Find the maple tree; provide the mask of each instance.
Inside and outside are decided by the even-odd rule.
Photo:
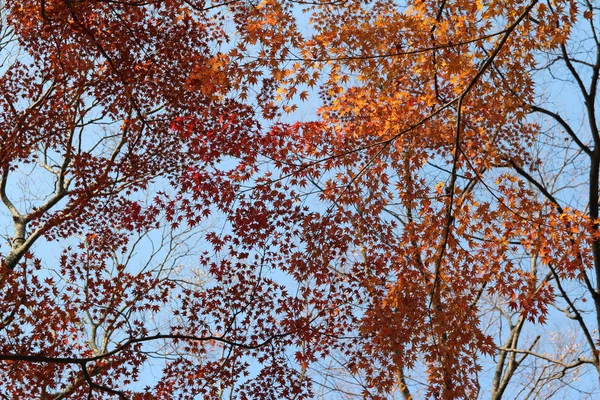
[[[584,308],[574,305],[583,297],[575,282],[582,282],[590,297],[598,293],[586,271],[594,270],[593,251],[597,216],[590,204],[597,204],[597,175],[582,180],[590,192],[589,204],[553,197],[546,178],[561,187],[566,169],[572,174],[574,152],[537,140],[540,128],[530,114],[542,112],[564,126],[569,126],[543,107],[534,91],[544,56],[557,53],[548,66],[565,59],[569,73],[568,39],[579,14],[589,30],[574,41],[595,38],[592,4],[528,2],[414,2],[405,7],[385,1],[315,8],[315,36],[304,45],[301,60],[323,65],[327,79],[321,87],[324,102],[318,123],[293,126],[309,145],[305,153],[320,161],[318,176],[335,176],[320,183],[323,198],[334,204],[327,214],[346,224],[343,235],[323,236],[319,249],[337,241],[361,255],[347,266],[350,275],[358,279],[369,300],[360,319],[359,331],[370,340],[360,345],[370,355],[362,359],[352,354],[349,372],[361,374],[378,387],[396,387],[405,398],[411,397],[406,371],[416,370],[414,387],[427,375],[426,393],[446,398],[511,397],[506,388],[531,395],[556,389],[551,385],[568,374],[575,378],[588,366],[597,370],[595,340]],[[548,330],[531,341],[522,332],[543,323],[554,306],[577,321],[588,347],[570,345],[551,356]],[[541,174],[539,155],[551,158],[564,151],[567,164]],[[581,84],[584,104],[594,104],[596,75],[590,73],[589,85]],[[491,378],[481,374],[489,355],[497,357]],[[499,323],[495,343],[488,320],[508,319],[507,330]],[[568,129],[566,141],[578,147],[586,141]],[[598,63],[573,57],[575,63],[595,69]],[[530,382],[518,383],[517,374],[531,373]],[[592,106],[583,113],[594,121]],[[595,171],[593,161],[584,171]],[[591,144],[582,151],[592,155]],[[373,360],[381,363],[373,370]],[[304,65],[297,66],[302,76]]]
[[[597,8],[592,2],[422,0],[403,3],[389,0],[325,2],[163,0],[159,1],[26,0],[2,2],[0,123],[2,127],[0,194],[6,226],[0,298],[0,374],[0,396],[7,398],[265,398],[366,397],[504,398],[562,390],[564,380],[593,374],[592,391],[599,381],[600,243],[598,212],[600,145],[595,113],[600,47],[596,32]],[[577,113],[587,124],[584,130],[545,100],[542,89],[551,91],[558,71],[573,83],[585,108]],[[575,323],[564,325],[581,335],[554,350],[547,323],[560,315]],[[292,120],[308,103],[319,103],[311,122]]]

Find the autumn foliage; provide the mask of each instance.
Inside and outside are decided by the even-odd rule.
[[[600,140],[595,112],[600,56],[596,2],[455,0],[302,2],[276,0],[211,2],[200,0],[1,0],[0,147],[2,217],[5,224],[0,289],[0,397],[13,399],[114,398],[130,399],[244,398],[267,399],[363,398],[514,398],[516,392],[540,397],[547,388],[572,394],[565,380],[584,379],[597,392],[600,372],[600,224],[599,216]],[[569,119],[551,107],[555,81],[573,85],[581,111]],[[565,318],[578,340],[554,346],[549,320]]]

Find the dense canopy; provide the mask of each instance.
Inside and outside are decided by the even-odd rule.
[[[599,5],[595,0],[475,0],[207,1],[203,0],[0,0],[0,186],[2,229],[0,284],[0,377],[0,397],[20,399],[108,398],[157,399],[218,398],[292,399],[383,398],[497,399],[593,396],[600,391],[600,222],[599,217],[600,133],[595,111],[600,72]]]

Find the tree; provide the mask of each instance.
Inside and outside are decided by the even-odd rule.
[[[596,131],[594,114],[597,73],[596,48],[585,48],[581,57],[571,54],[570,43],[595,42],[594,4],[515,2],[511,3],[415,2],[406,10],[393,3],[380,2],[321,12],[319,21],[336,21],[339,31],[325,25],[307,53],[337,60],[325,90],[329,97],[321,115],[331,130],[312,130],[320,157],[340,153],[339,176],[324,187],[355,228],[371,273],[378,277],[378,294],[362,322],[375,337],[373,353],[386,355],[387,371],[397,371],[403,395],[408,396],[405,371],[421,364],[430,376],[426,391],[446,398],[488,396],[495,398],[539,395],[543,389],[556,390],[548,382],[575,378],[595,368],[597,323],[585,316],[590,310],[581,305],[585,295],[597,297],[594,261],[597,191],[592,139],[572,128],[559,114],[543,107],[534,89],[556,77],[556,63],[564,62],[587,106],[582,114],[590,120],[589,132]],[[530,324],[544,322],[552,305],[577,322],[575,328],[588,345],[572,345],[552,355],[549,331]],[[555,120],[565,134],[535,124],[531,114],[540,113]],[[574,200],[571,185],[587,188],[587,201]],[[485,354],[495,354],[491,378],[478,372],[487,366]],[[519,383],[519,375],[531,376],[532,382]],[[592,157],[589,164],[580,164],[582,154]],[[492,327],[501,328],[493,344]],[[382,329],[382,321],[400,321]],[[488,315],[485,304],[490,300],[494,306]],[[508,318],[507,325],[498,325],[498,318]],[[527,339],[527,330],[537,335]]]
[[[346,244],[360,254],[349,274],[368,276],[360,285],[370,294],[359,323],[368,356],[353,370],[381,385],[396,386],[405,397],[411,396],[406,371],[417,370],[417,382],[427,376],[424,392],[445,398],[540,396],[545,389],[552,395],[582,374],[596,371],[597,323],[586,316],[592,310],[582,306],[585,296],[597,297],[593,250],[597,239],[598,178],[594,166],[595,97],[597,81],[597,48],[584,47],[583,56],[570,54],[572,43],[596,42],[593,3],[557,2],[410,2],[406,6],[383,1],[315,8],[315,34],[302,51],[302,60],[326,64],[326,79],[321,91],[324,102],[318,124],[297,127],[312,146],[307,154],[321,161],[322,196],[334,204],[330,213],[347,224]],[[544,99],[534,92],[558,77],[554,68],[561,61],[582,95],[583,115],[589,119],[590,138],[575,129],[558,114],[542,106]],[[585,340],[553,354],[550,333],[542,328],[553,307],[578,323],[573,328]],[[551,117],[565,133],[536,124],[533,113]],[[574,199],[572,184],[589,192],[587,200]],[[321,248],[339,239],[339,231],[328,237],[322,236]],[[380,360],[382,369],[369,369],[374,360]],[[590,156],[590,163],[580,164],[583,154]],[[597,383],[585,384],[597,392]],[[486,374],[490,361],[497,365]]]
[[[264,229],[265,210],[257,209],[258,198],[245,202],[241,184],[257,174],[258,160],[276,149],[269,135],[260,129],[256,114],[272,117],[271,90],[278,69],[261,60],[246,62],[244,46],[258,46],[278,34],[260,26],[261,13],[254,5],[242,2],[206,4],[200,1],[46,1],[2,2],[2,96],[0,108],[2,130],[0,195],[6,212],[7,244],[3,249],[0,357],[3,380],[1,394],[6,398],[124,397],[155,398],[184,397],[202,393],[214,395],[220,390],[230,390],[249,369],[251,360],[261,365],[255,377],[238,383],[239,392],[258,396],[266,390],[288,398],[290,393],[300,393],[301,382],[268,389],[264,379],[290,380],[295,371],[277,364],[284,353],[277,350],[294,342],[303,326],[293,298],[259,270],[265,262],[268,235],[249,236]],[[145,388],[139,381],[142,368],[156,357],[164,359],[163,374]],[[230,240],[207,231],[205,222],[210,214],[232,220]],[[181,266],[192,261],[176,251],[199,234],[204,237],[192,268]],[[268,51],[275,57],[285,49],[273,39]],[[293,216],[297,206],[280,203]],[[235,46],[228,37],[246,36]],[[203,271],[213,275],[205,288]]]
[[[595,93],[600,66],[594,4],[569,1],[358,1],[311,3],[273,0],[214,3],[193,0],[129,1],[2,1],[2,53],[0,111],[2,131],[0,192],[6,223],[0,302],[0,370],[11,379],[0,383],[0,394],[6,398],[218,398],[409,397],[419,394],[448,399],[553,395],[580,374],[594,370],[596,391],[600,367],[597,346],[599,303],[600,241],[598,215],[600,149],[595,118]],[[590,136],[543,102],[540,84],[557,79],[556,66],[562,62],[582,96]],[[546,323],[557,317],[556,310],[576,322],[573,342],[553,355]],[[313,121],[293,121],[294,112],[317,94],[321,105]],[[574,44],[594,42],[580,57]],[[589,194],[583,201],[572,194],[584,186]],[[579,178],[581,158],[589,175]]]

